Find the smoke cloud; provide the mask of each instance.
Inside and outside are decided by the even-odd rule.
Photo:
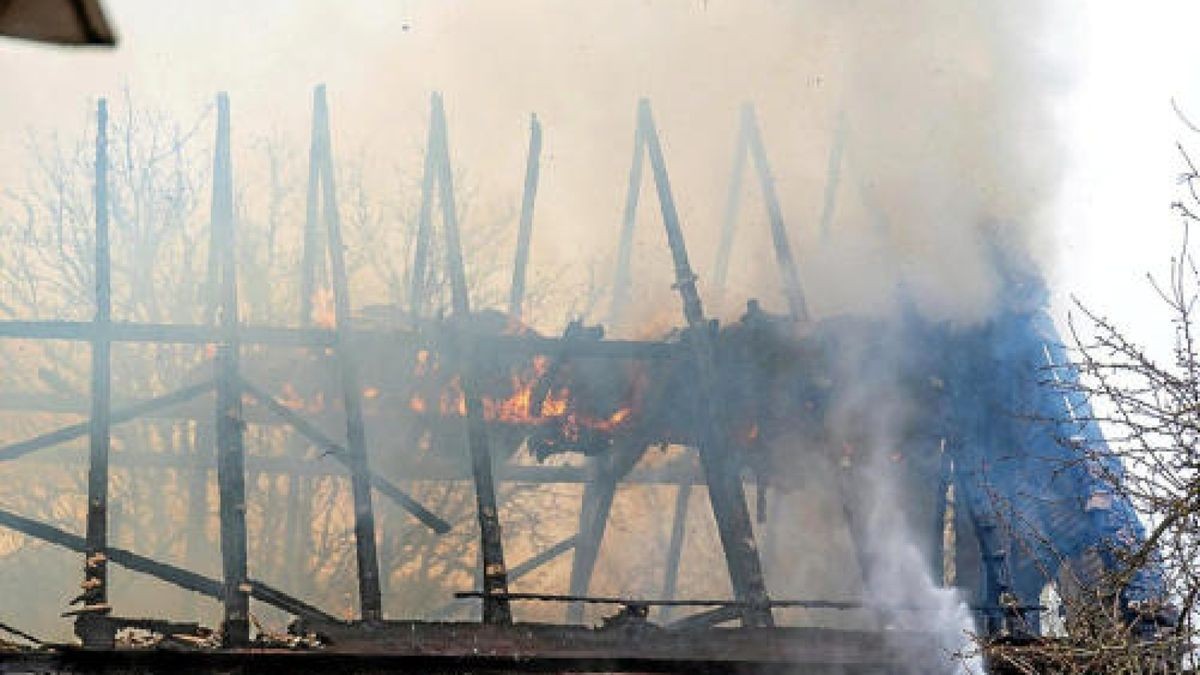
[[[0,111],[5,128],[77,130],[95,96],[116,97],[123,88],[190,125],[218,89],[231,92],[238,186],[263,185],[270,177],[258,154],[263,138],[284,138],[302,159],[309,127],[311,85],[328,83],[336,155],[354,166],[362,194],[400,195],[379,217],[400,219],[417,194],[431,90],[445,95],[452,155],[470,204],[463,217],[465,231],[499,227],[499,245],[485,254],[502,273],[487,276],[491,296],[501,297],[515,240],[515,205],[519,202],[530,112],[537,112],[546,133],[530,266],[535,279],[563,287],[568,301],[544,306],[530,318],[546,332],[557,332],[571,313],[603,320],[607,305],[577,300],[588,291],[602,298],[610,282],[633,142],[636,101],[651,99],[692,260],[712,314],[736,318],[749,296],[781,311],[783,304],[758,182],[747,173],[728,288],[719,295],[710,287],[741,104],[754,104],[808,301],[817,316],[890,313],[901,296],[928,317],[969,324],[990,314],[998,283],[989,258],[992,242],[1046,267],[1054,261],[1043,252],[1054,233],[1048,210],[1062,172],[1054,105],[1070,78],[1068,22],[1049,1],[841,0],[530,2],[511,3],[222,1],[184,5],[147,0],[110,3],[123,44],[115,54],[57,54],[19,46],[0,67],[4,100],[25,102]],[[646,171],[635,239],[633,312],[642,337],[681,322],[657,202]],[[890,512],[895,489],[885,469],[889,443],[898,437],[906,411],[887,408],[871,432],[873,515]],[[905,530],[871,517],[872,530],[894,536],[879,542],[899,564],[869,589],[895,603],[919,600],[890,594],[921,565]],[[0,180],[19,186],[31,160],[13,137],[0,139]],[[390,289],[380,281],[357,279],[353,295],[358,306],[388,301]],[[828,560],[814,565],[820,591],[855,589]],[[882,400],[894,391],[885,380],[853,394]],[[293,171],[292,215],[301,215],[302,171]],[[952,633],[963,628],[958,603],[950,602],[946,613]],[[841,537],[825,517],[795,521]],[[243,209],[265,208],[250,189],[241,188]],[[923,582],[912,585],[927,599],[941,593]],[[857,418],[830,421],[834,427],[857,425]],[[366,250],[372,242],[350,241],[350,250]]]

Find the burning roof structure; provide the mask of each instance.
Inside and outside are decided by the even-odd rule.
[[[705,313],[649,101],[638,103],[634,161],[615,271],[611,323],[621,323],[633,293],[629,264],[642,171],[648,162],[669,249],[683,325],[652,340],[610,340],[604,327],[574,320],[557,336],[544,335],[521,323],[541,149],[541,129],[533,120],[508,312],[473,307],[459,227],[442,100],[433,95],[408,306],[353,314],[324,88],[315,91],[310,176],[300,287],[300,326],[254,326],[240,317],[229,99],[219,96],[212,199],[207,324],[153,324],[113,321],[105,102],[100,102],[95,160],[95,319],[3,322],[0,337],[85,342],[92,349],[89,420],[0,448],[0,459],[13,462],[71,438],[89,438],[85,536],[3,510],[0,525],[82,554],[83,588],[69,612],[83,646],[11,657],[60,668],[142,667],[165,670],[186,662],[280,670],[432,668],[716,672],[812,668],[932,672],[942,653],[928,648],[932,612],[964,617],[969,630],[1036,633],[1047,578],[1067,571],[1085,580],[1145,537],[1129,504],[1109,486],[1121,469],[1103,452],[1104,438],[1071,385],[1076,376],[1046,310],[1041,279],[1017,256],[996,253],[1005,301],[987,320],[970,327],[932,320],[909,307],[884,317],[814,317],[810,312],[752,107],[743,109],[734,182],[751,166],[762,192],[784,306],[775,314],[751,299],[741,319],[721,325]],[[113,545],[108,508],[113,427],[142,415],[185,409],[206,420],[210,435],[196,449],[215,465],[220,578]],[[247,429],[268,419],[284,424],[348,483],[356,590],[351,617],[255,576],[247,499],[267,461],[297,474],[320,463],[283,455],[259,457],[248,450]],[[760,548],[772,547],[773,500],[808,489],[817,465],[827,466],[851,540],[861,591],[852,597],[796,598],[773,595]],[[465,527],[477,558],[455,606],[479,607],[479,621],[397,620],[384,610],[391,570],[382,568],[376,509],[386,499],[435,538]],[[653,481],[676,490],[659,597],[595,596],[592,583],[620,485]],[[507,481],[583,484],[576,532],[513,565],[511,545],[534,534],[506,521],[497,488]],[[206,356],[181,388],[122,407],[112,403],[113,346],[133,342],[203,346]],[[217,600],[223,611],[218,634],[189,621],[124,616],[110,592],[113,564]],[[676,597],[692,490],[707,495],[728,596]],[[470,483],[472,499],[468,526],[460,526],[410,487],[416,480]],[[511,590],[515,580],[570,551],[572,557],[566,586],[532,593]],[[836,628],[783,619],[787,610],[858,613],[866,627]],[[436,264],[449,282],[451,312],[439,317],[428,308],[428,269]],[[252,600],[294,617],[288,636],[256,628]],[[565,622],[521,621],[514,605],[539,602],[565,608]],[[1161,581],[1149,572],[1118,591],[1127,605],[1157,595]],[[157,651],[118,646],[117,637],[135,629],[152,633]],[[916,568],[933,581],[932,591],[887,581]],[[583,627],[586,606],[607,611],[600,627]],[[1093,462],[1077,462],[1079,447],[1095,448]],[[917,567],[906,567],[897,550],[913,552]],[[888,531],[905,539],[903,548],[887,545]],[[196,493],[208,493],[207,463]],[[435,201],[441,208],[440,232],[434,229]],[[731,246],[732,219],[721,251]]]

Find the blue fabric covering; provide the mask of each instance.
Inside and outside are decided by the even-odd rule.
[[[957,477],[967,506],[976,522],[994,523],[1002,533],[990,545],[1004,550],[1004,570],[996,570],[1002,584],[1014,590],[1023,601],[1034,602],[1047,574],[1056,574],[1061,562],[1078,560],[1083,553],[1094,550],[1109,567],[1116,565],[1116,552],[1144,542],[1145,532],[1129,500],[1112,489],[1114,480],[1120,482],[1125,472],[1118,458],[1112,455],[1086,398],[1076,389],[1078,375],[1042,302],[1024,290],[1024,295],[981,327],[947,333],[947,421],[954,444]],[[1161,571],[1152,566],[1137,576],[1126,590],[1127,601],[1161,597],[1163,586]]]

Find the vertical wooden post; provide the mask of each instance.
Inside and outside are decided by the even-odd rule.
[[[111,350],[109,331],[111,320],[111,264],[109,235],[107,133],[107,102],[100,98],[97,109],[97,132],[95,154],[95,289],[96,312],[94,320],[95,334],[91,346],[91,413],[89,427],[88,507],[87,514],[83,604],[87,612],[104,613],[109,612],[106,556],[108,532],[108,493],[110,440]]]
[[[757,168],[762,193],[768,214],[776,259],[789,309],[790,317],[796,321],[807,321],[809,314],[786,229],[778,197],[753,107],[748,103],[743,106],[742,114],[748,148]]]
[[[313,91],[313,116],[310,145],[309,170],[307,189],[305,226],[304,224],[299,311],[300,326],[311,325],[314,297],[321,274],[325,257],[323,244],[319,237],[320,204],[320,160],[321,150],[319,145],[321,134],[317,112],[322,105],[325,95],[325,85],[318,85]]]
[[[359,384],[358,365],[353,353],[348,281],[344,255],[344,245],[337,202],[327,103],[324,88],[319,86],[316,93],[314,115],[318,136],[314,142],[319,143],[323,209],[328,236],[328,247],[334,305],[336,342],[335,347],[340,372],[347,427],[347,445],[354,509],[356,553],[361,615],[365,622],[382,621],[382,597],[371,487],[371,478],[362,408],[362,392]]]
[[[528,263],[531,238],[534,204],[538,185],[539,163],[542,141],[541,125],[535,113],[531,116],[530,139],[517,243],[509,303],[509,315],[515,318],[521,318],[526,284],[526,271]]]
[[[643,130],[640,125],[635,128],[633,152],[624,208],[610,305],[609,324],[615,327],[623,320],[631,289],[631,269],[633,242],[633,235],[642,181],[645,151],[645,140]]]
[[[639,123],[644,137],[675,270],[675,287],[679,292],[688,326],[696,380],[701,422],[698,448],[736,599],[744,603],[743,624],[751,626],[771,626],[773,621],[739,466],[732,455],[721,446],[728,438],[724,408],[717,394],[717,376],[712,327],[705,317],[694,274],[691,268],[649,102],[643,98],[639,103]]]
[[[473,350],[461,334],[454,334],[457,361],[461,364],[461,385],[466,407],[469,449],[476,494],[477,512],[480,527],[484,585],[483,618],[484,623],[507,624],[512,622],[511,610],[507,596],[507,577],[488,436],[474,366]],[[434,130],[437,150],[437,179],[442,210],[448,273],[450,277],[454,315],[462,321],[470,316],[470,302],[458,226],[445,116],[441,95],[434,94],[431,125],[437,125]]]
[[[217,346],[215,363],[217,388],[216,405],[217,464],[223,584],[224,620],[223,625],[224,639],[228,646],[247,644],[249,640],[249,587],[247,581],[247,541],[245,497],[244,428],[239,380],[238,296],[236,274],[232,167],[231,163],[229,105],[228,95],[222,91],[217,97],[218,123],[213,175],[212,220],[220,289],[218,320],[223,342]]]

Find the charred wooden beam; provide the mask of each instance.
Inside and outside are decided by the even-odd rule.
[[[107,102],[100,98],[97,109],[97,133],[95,153],[95,296],[96,310],[94,322],[97,335],[91,344],[91,413],[89,421],[89,444],[88,493],[85,538],[83,594],[79,597],[87,613],[107,613],[111,609],[108,603],[108,580],[106,563],[108,542],[108,495],[111,405],[111,346],[106,332],[111,319],[111,260],[109,242],[107,131]]]
[[[244,447],[241,393],[238,382],[239,354],[237,281],[236,277],[233,188],[230,142],[229,102],[227,94],[221,92],[217,97],[218,122],[213,174],[212,225],[215,240],[219,246],[216,252],[220,302],[217,320],[224,340],[218,345],[214,362],[216,386],[216,431],[220,534],[222,565],[223,638],[230,647],[249,643],[249,589],[248,582]]]
[[[317,289],[318,279],[323,268],[325,248],[319,236],[320,206],[321,146],[322,120],[314,113],[310,138],[309,172],[308,176],[305,219],[303,237],[299,306],[299,325],[308,327],[312,324],[313,302]],[[323,106],[325,98],[325,85],[314,87],[313,98],[314,111]]]
[[[578,539],[578,535],[572,535],[554,544],[543,551],[512,567],[509,571],[509,580],[514,581],[525,576],[562,555],[576,546]]]
[[[356,556],[359,588],[360,609],[363,621],[382,621],[382,601],[374,515],[371,490],[371,479],[362,409],[362,392],[358,375],[358,365],[351,342],[350,301],[340,217],[338,210],[327,106],[323,88],[318,88],[314,103],[314,128],[318,135],[314,144],[319,146],[324,221],[326,226],[334,306],[336,340],[334,346],[340,372],[347,429],[347,452],[345,456],[350,468],[354,511]]]
[[[667,627],[674,630],[691,631],[711,628],[720,624],[739,619],[741,618],[741,609],[736,606],[721,606],[689,616],[667,624]],[[662,615],[666,615],[673,606],[665,605],[661,607]]]
[[[578,535],[572,535],[563,539],[520,563],[508,569],[508,582],[514,582],[524,577],[556,559],[576,546]],[[461,607],[460,603],[463,598],[458,598],[433,610],[426,615],[429,620],[438,620],[449,616],[457,609]]]
[[[507,628],[474,623],[395,621],[369,631],[358,625],[337,624],[312,626],[331,640],[332,646],[319,650],[252,649],[222,650],[121,649],[102,652],[73,648],[0,654],[0,667],[22,672],[150,672],[158,673],[245,672],[279,674],[319,674],[347,672],[375,675],[398,673],[511,673],[515,671],[555,673],[749,673],[779,675],[801,672],[810,675],[945,671],[947,665],[942,650],[927,648],[938,640],[933,634],[898,631],[878,632],[812,628],[779,628],[774,630],[730,628],[695,631],[653,630],[636,632],[633,640],[629,631],[531,624]]]
[[[542,143],[541,125],[535,113],[531,116],[530,131],[530,140],[527,161],[512,282],[510,290],[509,307],[509,315],[520,319],[525,295],[526,277],[532,232],[534,205],[538,184],[540,155]]]
[[[525,465],[504,464],[496,468],[495,481],[537,485],[584,484],[592,479],[584,468],[571,466]],[[123,450],[110,455],[111,467],[169,470],[209,471],[216,467],[212,459],[199,459],[168,453]],[[246,455],[246,470],[264,474],[314,477],[347,475],[344,464],[315,460],[298,463],[289,457]],[[703,480],[689,465],[671,463],[661,467],[637,468],[622,478],[622,484],[678,486],[681,482],[690,482],[694,485],[703,484]],[[418,461],[402,464],[398,470],[412,481],[473,481],[470,467],[458,463]],[[79,457],[62,453],[50,453],[27,460],[33,463],[59,465],[78,464],[82,461]],[[205,421],[211,423],[211,415]]]
[[[109,415],[109,424],[118,424],[149,415],[193,399],[213,389],[214,381],[207,381],[188,386],[170,393],[112,411]],[[0,447],[0,462],[13,460],[36,451],[83,437],[91,432],[92,424],[89,422],[70,425],[37,436],[33,438]]]
[[[794,256],[792,251],[774,181],[753,107],[747,103],[742,107],[742,116],[748,147],[755,164],[763,197],[767,210],[775,256],[791,318],[797,321],[808,321],[809,312],[800,281]]]
[[[345,466],[351,469],[350,453],[346,448],[332,440],[315,426],[262,390],[244,379],[239,380],[243,391],[285,421],[300,434]],[[451,528],[450,524],[430,511],[422,504],[386,479],[374,473],[370,473],[370,482],[372,486],[438,534],[446,534]]]
[[[150,576],[185,590],[218,600],[223,599],[223,582],[192,571],[117,547],[108,547],[109,562],[130,570]],[[77,553],[84,553],[87,549],[86,539],[41,521],[0,509],[0,526]],[[337,622],[337,618],[303,601],[293,597],[260,581],[248,580],[247,584],[253,597],[281,610],[306,619]]]
[[[626,198],[624,205],[615,271],[614,275],[608,324],[618,327],[624,318],[624,314],[631,290],[632,276],[631,270],[634,228],[636,223],[637,208],[639,203],[645,157],[645,140],[643,128],[638,124],[635,129],[633,152],[628,180]]]
[[[418,226],[414,243],[414,256],[409,285],[409,312],[414,320],[424,315],[429,248],[432,235],[432,220],[435,183],[438,179],[438,122],[432,115],[440,95],[436,92],[431,95],[431,116],[428,129],[423,167],[421,197],[418,218]]]
[[[455,336],[451,336],[456,348],[455,360],[461,367],[461,386],[466,408],[468,442],[475,488],[477,512],[481,537],[484,599],[483,622],[490,624],[509,624],[513,620],[507,598],[507,578],[487,428],[475,370],[473,352]],[[437,156],[439,196],[441,202],[448,272],[451,283],[453,312],[456,316],[464,318],[470,315],[470,301],[458,227],[453,180],[444,110],[440,93],[432,97],[431,125],[436,125]]]
[[[744,117],[739,119],[739,123],[725,208],[722,223],[722,228],[713,271],[712,287],[717,294],[723,295],[726,287],[729,266],[743,190],[744,174],[749,151],[746,126]]]
[[[220,330],[213,326],[177,324],[113,322],[108,330],[111,342],[208,345],[220,343],[223,339]],[[336,331],[319,328],[295,328],[241,325],[238,330],[241,344],[293,347],[333,347],[336,341]],[[97,337],[94,322],[1,320],[0,325],[0,338],[57,340],[90,342]],[[458,339],[472,349],[481,349],[505,354],[530,355],[554,354],[561,349],[562,338],[521,335],[494,335],[461,330]],[[603,340],[572,348],[572,354],[581,358],[659,359],[675,357],[681,350],[675,343],[627,340]],[[447,348],[442,339],[414,331],[355,329],[351,338],[355,345],[382,342],[395,347],[416,347],[439,351]]]
[[[699,452],[707,483],[712,506],[736,598],[746,604],[742,621],[748,626],[773,626],[761,564],[756,545],[739,466],[734,455],[719,445],[727,438],[725,410],[719,397],[712,328],[705,317],[673,199],[663,154],[648,100],[639,101],[639,123],[644,135],[660,208],[675,269],[675,287],[680,296],[689,329],[687,343],[691,349],[700,407]]]

